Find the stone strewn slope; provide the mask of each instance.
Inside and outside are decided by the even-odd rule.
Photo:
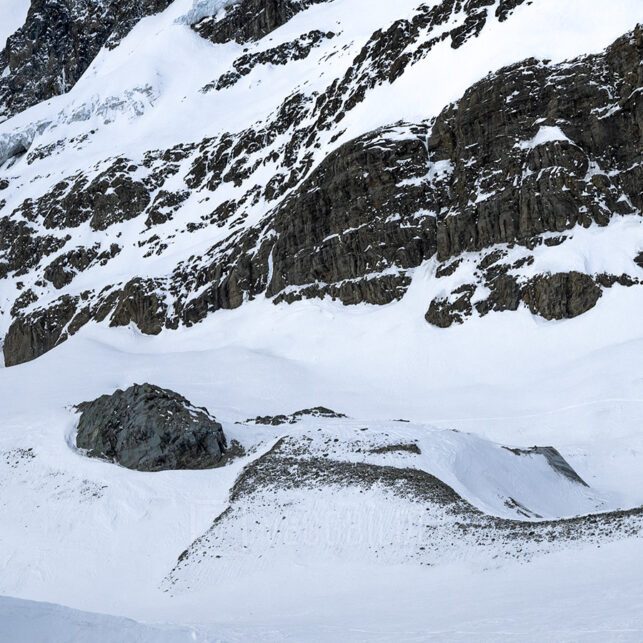
[[[498,562],[509,558],[526,561],[535,556],[562,550],[578,543],[602,544],[639,536],[643,523],[643,509],[595,514],[560,520],[542,520],[517,506],[521,520],[501,518],[484,513],[473,506],[440,479],[415,466],[412,445],[388,445],[407,448],[407,467],[400,458],[393,466],[365,461],[364,450],[353,452],[351,462],[335,455],[326,441],[327,453],[316,452],[314,441],[305,432],[302,436],[281,438],[271,449],[244,468],[231,489],[228,506],[213,522],[210,528],[179,556],[176,565],[164,580],[162,589],[176,593],[195,588],[215,576],[220,569],[231,561],[256,565],[269,546],[272,556],[283,556],[290,560],[305,559],[307,553],[398,564],[412,562],[433,565],[473,557],[479,564],[481,560]],[[336,526],[343,516],[350,517],[339,534]],[[566,464],[554,449],[541,449]],[[335,504],[332,499],[340,490],[343,502]],[[323,538],[314,537],[317,529]]]

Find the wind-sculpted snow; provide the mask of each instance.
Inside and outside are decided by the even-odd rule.
[[[156,626],[148,626],[129,619],[89,613],[51,604],[4,597],[0,597],[0,637],[13,643],[30,643],[34,641],[54,640],[58,643],[122,643],[129,641],[140,643],[182,643],[205,642],[205,638],[197,634],[193,628],[184,628]]]

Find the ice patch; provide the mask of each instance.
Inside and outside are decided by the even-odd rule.
[[[560,141],[571,142],[570,140],[558,126],[541,126],[538,132],[531,140],[518,143],[516,147],[524,150],[527,149],[532,149],[543,144]]]

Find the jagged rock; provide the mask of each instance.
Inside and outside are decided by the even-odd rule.
[[[155,225],[160,225],[171,219],[174,213],[189,197],[190,193],[186,190],[175,192],[160,190],[157,194],[148,211],[148,216],[145,223],[147,227],[151,227]]]
[[[603,288],[610,288],[617,284],[627,287],[639,286],[642,281],[626,274],[616,275],[604,273],[592,276],[577,272],[538,275],[530,279],[520,278],[507,274],[509,269],[519,267],[515,265],[501,264],[486,267],[484,284],[488,291],[483,295],[478,294],[473,305],[472,301],[477,290],[477,283],[464,284],[453,290],[449,296],[441,296],[432,300],[426,315],[426,320],[433,325],[443,328],[449,327],[455,323],[462,324],[473,314],[474,308],[481,317],[493,311],[517,310],[522,303],[526,304],[532,313],[548,319],[569,319],[584,313],[594,307],[601,295]],[[484,260],[477,265],[482,268]]]
[[[336,80],[316,101],[317,120],[314,129],[328,129],[342,120],[348,111],[364,100],[368,90],[387,82],[391,83],[401,76],[409,65],[422,59],[437,45],[450,38],[452,47],[456,49],[481,32],[489,16],[488,5],[493,3],[489,0],[444,0],[440,2],[420,5],[411,17],[398,20],[386,29],[375,31],[342,79]],[[505,17],[526,0],[500,0],[497,10],[498,15]]]
[[[476,289],[474,285],[463,285],[453,291],[451,297],[440,297],[435,299],[431,302],[428,310],[425,316],[426,321],[435,326],[442,328],[447,328],[451,326],[455,323],[462,323],[465,319],[471,315],[472,309],[471,299]]]
[[[426,150],[420,138],[421,133],[419,129],[400,132],[394,129],[377,132],[346,144],[328,157],[275,213],[273,228],[276,234],[270,253],[273,266],[272,277],[267,289],[268,296],[274,296],[293,286],[315,287],[314,297],[330,293],[347,303],[388,303],[405,292],[385,280],[364,278],[392,268],[403,270],[416,266],[435,252],[435,218],[425,211],[426,195],[421,179],[426,173]],[[403,280],[406,276],[402,273],[396,277]]]
[[[344,133],[335,125],[376,85],[393,81],[446,37],[455,48],[481,31],[489,16],[490,1],[447,0],[420,8],[387,30],[375,32],[345,74],[319,94],[294,91],[263,121],[238,132],[223,132],[202,141],[144,153],[142,159],[112,158],[62,180],[42,196],[26,201],[0,222],[0,277],[31,272],[37,301],[49,306],[46,281],[73,289],[73,275],[102,259],[42,261],[71,241],[68,229],[87,224],[94,230],[118,237],[112,227],[137,217],[141,238],[135,241],[142,260],[165,253],[175,236],[216,226],[214,245],[180,261],[170,272],[149,282],[130,271],[127,284],[101,284],[101,292],[77,293],[84,301],[69,327],[75,330],[85,321],[108,319],[113,326],[135,322],[144,333],[193,324],[220,309],[235,308],[263,293],[277,303],[329,296],[348,304],[386,304],[404,296],[415,268],[437,254],[436,277],[447,278],[465,251],[485,253],[498,244],[519,244],[528,249],[566,242],[563,232],[577,225],[606,225],[614,215],[637,214],[643,205],[640,187],[643,177],[639,148],[641,121],[640,65],[643,30],[639,27],[614,43],[606,52],[555,65],[531,59],[488,75],[431,121],[383,128],[344,144],[323,158],[317,153]],[[527,282],[498,263],[478,268],[472,284],[456,280],[429,308],[426,319],[442,327],[495,310],[515,310],[527,297],[531,308],[553,315],[554,301],[541,307],[536,280],[526,296]],[[319,34],[312,32],[276,47],[250,46],[229,71],[240,75],[266,62],[278,63],[307,53]],[[249,9],[290,4],[243,0],[198,27],[234,31],[235,19],[255,25],[254,38],[264,32],[248,16]],[[521,0],[496,2],[496,14],[504,20]],[[596,288],[626,282],[623,276],[597,275]],[[188,207],[166,225],[189,198],[199,219],[186,222]],[[573,298],[567,313],[584,308]],[[231,194],[221,199],[215,194],[222,186]],[[308,4],[297,2],[290,8],[300,10]],[[43,235],[43,227],[61,234]],[[30,143],[18,141],[20,151]],[[568,310],[567,300],[557,307]],[[248,224],[249,211],[256,223]]]
[[[500,274],[487,283],[490,290],[489,296],[484,300],[475,304],[476,308],[480,315],[484,315],[492,311],[514,311],[518,309],[521,301],[521,288],[516,278],[506,274]]]
[[[38,298],[36,294],[32,289],[28,289],[20,294],[16,299],[11,309],[11,315],[15,317],[23,309],[27,307],[36,302]]]
[[[172,391],[148,384],[143,384],[100,397],[93,401],[80,404],[77,408],[80,412],[76,441],[77,448],[86,450],[88,456],[107,459],[128,468],[143,471],[157,471],[175,469],[206,469],[220,464],[226,451],[226,440],[221,426],[206,409],[194,407],[187,399]]]
[[[217,16],[203,18],[192,27],[198,34],[214,43],[224,43],[233,41],[244,43],[254,40],[259,40],[284,24],[296,14],[310,6],[328,0],[241,0],[226,8],[226,13],[221,19]]]
[[[248,75],[257,65],[285,65],[290,62],[306,58],[314,47],[318,46],[323,40],[333,38],[335,34],[331,32],[324,33],[318,30],[314,30],[290,42],[284,43],[268,50],[242,56],[233,62],[234,71],[229,71],[224,74],[216,81],[205,86],[202,91],[206,92],[214,90],[218,91],[233,86],[244,76]]]
[[[84,174],[79,174],[56,184],[52,190],[34,201],[30,199],[25,200],[19,209],[20,213],[30,221],[42,221],[44,226],[49,229],[66,228],[75,228],[88,220],[93,230],[105,230],[111,225],[131,219],[141,214],[150,203],[149,189],[143,182],[133,179],[131,175],[135,173],[138,168],[127,159],[119,158],[90,181]]]
[[[347,416],[322,406],[301,410],[289,415],[263,416],[259,416],[253,419],[246,420],[247,423],[276,426],[286,424],[294,424],[304,417],[341,418],[346,418]]]
[[[640,98],[633,94],[643,50],[643,28],[638,28],[616,41],[605,53],[554,66],[547,66],[536,60],[530,60],[505,68],[473,85],[458,102],[446,108],[435,121],[428,143],[432,162],[451,163],[453,168],[448,187],[441,195],[442,202],[450,204],[440,213],[438,225],[438,256],[442,261],[466,251],[478,251],[497,243],[526,242],[544,232],[561,232],[577,225],[606,224],[613,214],[636,214],[629,203],[640,210],[643,201],[640,185],[643,180],[643,167],[638,160],[641,122]]]
[[[594,276],[594,279],[596,283],[604,288],[610,288],[617,284],[626,287],[630,287],[641,284],[640,280],[624,273],[619,275],[615,275],[606,273],[601,273]]]
[[[63,238],[53,235],[38,235],[34,229],[24,221],[16,220],[10,217],[1,217],[0,222],[0,279],[5,277],[13,271],[17,276],[25,274],[37,265],[45,257],[57,251],[64,246],[68,238]]]
[[[573,271],[568,273],[560,273],[549,275],[542,275],[530,280],[522,297],[533,314],[537,314],[549,320],[555,319],[559,320],[573,318],[586,312],[595,306],[602,293],[601,289],[589,275]]]
[[[77,299],[70,296],[63,296],[47,308],[38,310],[26,316],[19,316],[15,318],[8,330],[3,346],[5,366],[14,366],[34,359],[55,347],[64,338],[64,331],[76,312],[77,304]]]
[[[55,288],[59,289],[71,283],[76,273],[83,270],[89,266],[98,255],[98,250],[94,248],[78,247],[58,257],[48,265],[43,274],[45,278],[53,284]]]
[[[145,280],[136,278],[127,283],[120,294],[110,321],[110,327],[125,326],[131,323],[136,324],[140,331],[146,334],[155,335],[162,331],[167,312],[167,308],[162,298],[159,294],[159,284],[153,280]]]

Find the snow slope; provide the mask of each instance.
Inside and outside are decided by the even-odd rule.
[[[496,515],[525,517],[505,506],[509,497],[541,516],[552,517],[641,505],[641,404],[636,364],[641,344],[638,325],[628,323],[640,316],[640,302],[629,289],[616,290],[591,314],[566,323],[537,323],[529,314],[498,315],[492,324],[485,318],[441,335],[407,313],[423,283],[421,273],[406,299],[391,306],[346,308],[328,301],[275,307],[265,300],[213,317],[204,325],[151,338],[127,329],[115,332],[96,326],[84,337],[65,344],[32,363],[0,371],[3,423],[0,500],[3,512],[1,593],[151,621],[200,624],[203,631],[247,639],[257,627],[260,638],[280,640],[289,636],[326,640],[351,627],[355,640],[372,640],[374,631],[360,629],[358,614],[390,632],[403,627],[397,609],[408,615],[411,632],[444,631],[444,636],[468,637],[449,628],[473,609],[470,600],[450,607],[451,626],[438,608],[428,616],[413,592],[432,595],[448,575],[453,592],[461,581],[500,596],[516,584],[541,586],[552,563],[539,552],[529,565],[498,561],[488,567],[471,552],[458,563],[447,560],[433,569],[402,560],[415,547],[418,535],[403,537],[393,559],[363,558],[359,538],[349,539],[330,557],[334,537],[304,551],[287,539],[275,555],[258,534],[251,540],[266,559],[260,566],[242,559],[170,598],[161,586],[181,552],[204,533],[227,505],[227,493],[243,465],[269,448],[280,434],[316,436],[318,428],[338,443],[331,455],[350,461],[355,434],[384,443],[417,442],[422,455],[371,455],[371,461],[423,469],[439,477],[479,508]],[[180,391],[195,403],[206,405],[223,423],[227,435],[259,450],[219,471],[142,474],[84,458],[68,446],[73,440],[74,418],[70,405],[136,381],[151,381]],[[361,500],[346,494],[341,504],[325,495],[300,514],[298,525],[331,529],[352,518],[357,525],[372,525],[377,543],[399,534],[404,505],[384,501],[385,512],[354,513]],[[575,571],[584,559],[600,552],[613,574],[623,568],[622,552],[640,551],[640,539],[599,548],[581,543],[556,556],[563,588],[582,584]],[[259,414],[287,412],[321,403],[363,420],[312,420],[294,426],[274,427],[234,424]],[[512,446],[555,445],[592,488],[575,485],[551,470],[539,456],[517,456],[488,441],[489,437]],[[523,605],[511,627],[509,611],[497,605],[488,607],[496,616],[483,626],[482,606],[473,611],[471,628],[485,627],[491,640],[505,629],[520,639],[537,617]],[[389,575],[401,594],[376,618],[368,602],[381,602]],[[599,618],[585,602],[573,608],[572,620],[557,625],[563,633],[590,612],[597,623]],[[337,586],[362,594],[353,611],[345,612]],[[446,429],[474,431],[478,436],[400,422],[396,418],[430,421]],[[307,519],[329,500],[334,508],[320,524]],[[588,347],[588,339],[610,324],[614,332]],[[307,544],[316,530],[295,532]],[[587,601],[598,600],[588,577]],[[616,627],[611,614],[604,627]],[[556,609],[552,601],[540,614]]]
[[[526,565],[519,563],[476,571],[458,563],[431,571],[406,567],[337,569],[320,564],[282,570],[279,584],[267,574],[257,574],[248,582],[229,581],[217,597],[226,601],[221,610],[221,624],[214,628],[192,628],[189,638],[181,631],[138,626],[131,622],[11,599],[0,599],[0,633],[16,643],[43,640],[43,632],[57,632],[56,643],[93,643],[99,641],[198,641],[315,641],[386,642],[393,639],[406,643],[421,641],[461,642],[475,640],[536,642],[544,639],[565,642],[639,641],[643,622],[639,606],[643,600],[641,584],[641,547],[636,543],[617,543],[599,548],[586,548],[571,554],[554,554]]]

